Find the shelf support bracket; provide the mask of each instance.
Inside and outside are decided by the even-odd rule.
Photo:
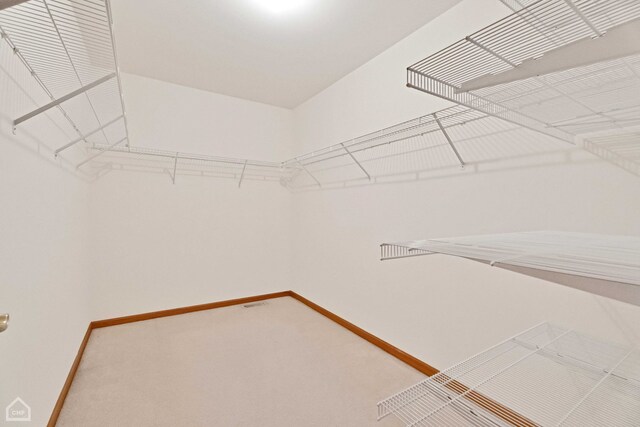
[[[452,150],[456,156],[460,164],[461,168],[465,168],[465,163],[458,152],[446,130],[443,126],[440,120],[434,112],[433,116],[440,129],[442,133],[446,139]]]
[[[352,153],[346,146],[343,142],[341,145],[346,152],[362,171],[366,176],[369,181],[371,181],[371,177],[370,175],[362,165],[355,157]]]
[[[245,171],[247,166],[248,160],[245,160],[241,174],[238,184],[238,188],[240,188],[244,177]]]
[[[68,100],[93,88],[105,82],[110,80],[116,76],[116,73],[111,73],[70,93],[59,98],[37,109],[14,120],[13,125],[14,128],[21,123],[34,117]]]
[[[71,147],[81,141],[86,140],[86,138],[100,131],[114,123],[125,116],[121,115],[103,125],[93,130],[85,135],[81,134],[81,137],[74,140],[63,146],[59,148],[54,151],[54,156],[57,157],[59,153]]]
[[[516,64],[510,61],[501,55],[489,48],[478,42],[468,35],[465,39],[474,45],[495,57],[498,59],[515,68]]]
[[[125,137],[116,142],[109,146],[101,150],[97,153],[91,156],[90,156],[78,164],[76,165],[76,169],[78,169],[85,164],[91,161],[120,144],[128,139]]]
[[[172,178],[172,183],[175,184],[177,168],[177,166],[179,154],[177,151],[174,158],[174,164]]]
[[[312,174],[311,173],[300,161],[296,159],[296,161],[301,168],[316,182],[319,187],[323,187],[322,186],[319,180]]]

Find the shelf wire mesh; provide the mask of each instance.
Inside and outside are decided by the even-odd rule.
[[[234,180],[240,185],[245,181],[269,181],[284,184],[296,170],[290,167],[284,167],[280,162],[273,162],[189,153],[146,148],[117,146],[113,147],[97,144],[91,151],[104,153],[92,161],[88,167],[101,176],[115,170],[120,171],[165,174],[175,182],[177,176],[196,176],[222,178]]]
[[[500,74],[516,68],[526,61],[541,57],[547,53],[575,42],[592,38],[605,33],[613,28],[640,18],[640,2],[633,0],[537,0],[506,0],[502,2],[514,10],[513,14],[408,67],[407,81],[410,87],[420,90],[570,142],[579,134],[611,128],[622,128],[640,123],[640,55],[636,55],[473,90],[463,91],[464,84],[480,77]]]
[[[640,238],[629,236],[618,236],[568,232],[540,231],[456,237],[382,244],[382,259],[393,259],[388,256],[387,247],[403,248],[404,254],[425,253],[438,253],[482,261],[495,265],[509,265],[617,282],[640,286]]]
[[[303,191],[324,188],[331,188],[451,176],[478,171],[485,166],[506,159],[527,158],[535,163],[538,159],[555,152],[562,147],[558,141],[484,113],[462,106],[454,106],[310,152],[285,161],[283,165],[297,169],[287,184],[292,191]],[[461,163],[460,159],[464,160],[464,170]]]
[[[543,323],[506,340],[378,403],[378,418],[393,414],[409,426],[636,426],[640,423],[640,353],[636,348],[603,342],[580,333],[548,323]]]
[[[124,107],[114,47],[109,6],[106,1],[94,0],[31,0],[0,11],[0,32],[3,38],[52,101],[58,99],[115,72],[117,76],[56,106],[76,132],[79,138],[90,144],[108,144],[128,136]],[[112,124],[103,128],[108,123]]]

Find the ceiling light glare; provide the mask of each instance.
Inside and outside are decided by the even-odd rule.
[[[254,0],[255,4],[265,10],[273,14],[279,15],[295,11],[301,9],[310,0]]]

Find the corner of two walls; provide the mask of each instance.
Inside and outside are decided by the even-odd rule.
[[[541,321],[552,321],[611,341],[640,343],[640,308],[528,276],[469,261],[439,255],[379,262],[379,244],[386,242],[452,236],[536,230],[576,231],[609,234],[640,235],[636,212],[640,212],[640,186],[634,176],[571,145],[532,132],[528,141],[508,141],[510,149],[524,154],[510,159],[499,155],[460,171],[452,154],[452,174],[398,183],[382,183],[322,191],[310,190],[293,197],[293,288],[312,300],[438,368],[445,368]],[[298,152],[306,152],[448,107],[443,101],[405,87],[405,67],[508,14],[502,3],[492,0],[465,0],[294,110]],[[482,156],[470,140],[464,150]],[[534,146],[544,146],[545,150],[529,149]]]
[[[90,280],[88,259],[89,241],[88,192],[91,185],[82,177],[77,175],[70,164],[61,159],[55,160],[52,150],[70,141],[74,134],[56,110],[34,118],[20,126],[13,135],[12,119],[50,101],[3,41],[0,49],[0,312],[10,314],[9,328],[0,335],[0,410],[4,420],[4,408],[18,396],[31,407],[32,425],[45,425],[90,320],[89,299]]]
[[[178,174],[174,185],[167,174],[114,171],[105,175],[92,185],[90,197],[91,236],[92,312],[95,318],[105,318],[190,305],[290,289],[291,253],[290,236],[291,194],[278,183],[244,180],[240,189],[236,180]],[[279,161],[292,155],[292,111],[129,74],[123,74],[123,91],[126,98],[131,144],[137,146],[196,153],[271,161]]]
[[[88,321],[267,292],[292,289],[435,366],[443,368],[539,321],[550,320],[616,341],[639,340],[640,309],[544,281],[458,259],[437,256],[380,263],[377,245],[386,241],[456,235],[547,229],[640,235],[634,212],[640,211],[640,192],[635,178],[572,147],[559,145],[553,161],[506,161],[482,171],[469,171],[447,178],[293,194],[277,184],[246,181],[240,190],[233,181],[178,175],[175,186],[166,175],[115,171],[90,184],[80,180],[46,153],[69,139],[46,119],[11,136],[10,118],[46,100],[29,100],[19,89],[29,81],[17,70],[0,70],[1,94],[21,102],[2,111],[0,134],[0,187],[6,207],[0,213],[2,270],[0,274],[0,310],[14,314],[10,329],[0,336],[0,354],[17,372],[0,372],[0,404],[19,396],[32,406],[35,424],[45,424]],[[122,75],[133,145],[277,161],[447,107],[448,103],[404,88],[405,66],[503,16],[504,8],[495,0],[466,0],[293,111],[222,96],[128,74]]]

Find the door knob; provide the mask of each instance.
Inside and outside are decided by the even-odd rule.
[[[9,314],[0,314],[0,332],[1,332],[5,331],[8,327],[9,319]]]

